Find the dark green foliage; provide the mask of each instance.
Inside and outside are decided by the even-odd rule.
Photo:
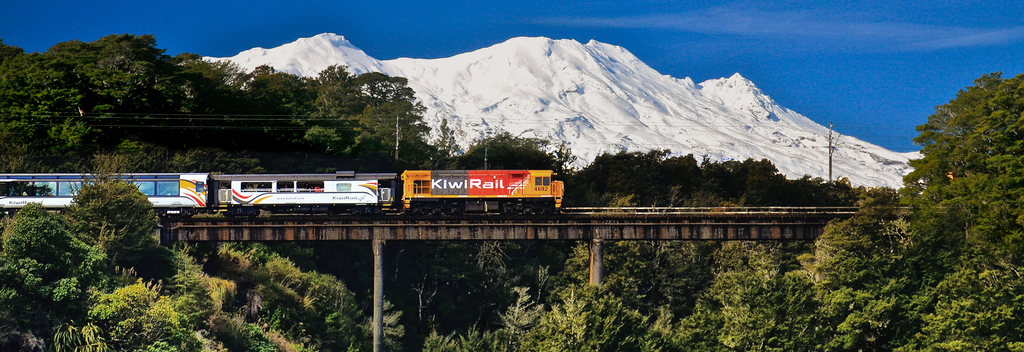
[[[20,55],[24,54],[24,50],[18,47],[4,45],[2,39],[0,39],[0,64],[1,64],[8,59],[16,57]]]
[[[618,202],[618,205],[663,206],[678,206],[693,192],[700,183],[700,169],[692,155],[681,157],[667,157],[670,151],[657,150],[644,153],[636,153],[601,154],[592,164],[576,173],[567,186],[567,202],[580,206],[606,206]]]
[[[961,91],[948,103],[938,107],[927,123],[918,127],[921,135],[914,140],[923,146],[923,158],[910,162],[916,169],[905,178],[907,195],[912,203],[928,206],[939,206],[951,216],[960,217],[965,221],[964,237],[985,236],[987,241],[999,248],[1018,253],[1024,248],[1024,214],[1021,210],[1024,200],[1024,122],[1021,115],[1024,110],[1024,74],[1008,79],[1002,78],[1000,72],[978,78],[973,86]]]
[[[218,283],[212,291],[216,297],[214,306],[219,306],[221,312],[215,312],[210,320],[212,330],[229,349],[241,349],[250,348],[262,338],[269,338],[276,344],[299,344],[319,350],[344,350],[351,346],[362,348],[369,347],[368,332],[363,325],[364,319],[353,294],[344,283],[332,276],[313,271],[301,271],[293,262],[260,245],[250,246],[223,246],[216,253],[212,253],[209,263],[220,276],[210,281]],[[260,323],[261,329],[254,330],[247,324]],[[400,333],[401,326],[392,326],[393,332]]]
[[[303,78],[264,66],[247,74],[233,64],[205,61],[196,54],[165,55],[152,36],[125,35],[110,35],[94,42],[69,41],[57,44],[45,53],[26,54],[16,47],[0,46],[0,145],[11,144],[25,150],[0,153],[12,171],[33,170],[33,157],[61,156],[56,160],[86,159],[96,152],[116,151],[153,154],[153,147],[186,150],[209,147],[231,151],[251,150],[297,152],[317,159],[324,155],[383,160],[374,171],[404,167],[420,168],[429,166],[436,149],[425,140],[430,129],[420,119],[424,108],[415,101],[405,79],[374,73],[354,77],[342,67],[330,67],[317,78]],[[310,168],[330,168],[327,160],[319,160]],[[73,169],[74,165],[61,165],[60,169]],[[395,161],[396,133],[399,152]]]
[[[556,154],[544,151],[548,145],[548,141],[535,138],[527,138],[514,136],[507,132],[503,132],[494,136],[483,139],[474,144],[459,158],[457,164],[459,169],[484,170],[486,157],[486,169],[558,169]]]
[[[439,138],[437,142],[437,154],[433,157],[435,164],[431,166],[431,169],[451,169],[453,166],[453,159],[462,151],[455,138],[455,133],[448,124],[448,119],[443,119],[439,129]]]
[[[741,162],[736,161],[712,162],[706,159],[699,166],[693,155],[673,156],[666,150],[657,150],[644,153],[630,153],[604,154],[597,157],[595,161],[583,169],[570,175],[566,181],[566,203],[570,206],[686,206],[697,207],[742,206],[853,206],[861,191],[845,183],[827,182],[819,178],[813,179],[806,177],[795,180],[788,180],[767,160],[755,161],[751,159]]]
[[[77,237],[87,244],[98,248],[108,255],[110,259],[119,264],[124,265],[135,262],[147,251],[155,247],[158,241],[156,237],[157,224],[152,205],[144,194],[131,184],[110,176],[99,176],[94,183],[84,185],[75,197],[71,207],[66,209]]]
[[[933,297],[936,301],[934,311],[923,316],[921,330],[910,342],[899,349],[908,351],[921,349],[944,350],[1017,351],[1024,349],[1024,321],[1022,309],[1024,301],[1024,286],[1014,269],[1004,266],[980,267],[977,260],[967,260],[966,266],[948,275],[934,290]],[[974,255],[984,255],[987,253],[970,253]]]
[[[533,287],[530,294],[536,298],[547,294],[550,284],[550,273],[558,271],[565,256],[561,251],[562,244],[512,242],[438,242],[434,243],[392,243],[388,245],[390,254],[386,268],[396,279],[386,287],[386,296],[400,307],[404,307],[403,324],[408,325],[407,338],[408,344],[417,345],[432,332],[468,331],[472,327],[484,331],[495,331],[501,324],[501,312],[515,303],[520,296],[516,292],[516,286]]]
[[[651,351],[659,349],[650,330],[647,319],[634,310],[629,309],[612,294],[591,286],[571,287],[563,293],[561,298],[542,319],[539,325],[526,336],[520,351]]]
[[[108,343],[114,350],[126,350],[130,351],[157,348],[163,350],[170,346],[176,346],[178,350],[196,351],[200,343],[193,332],[196,326],[190,323],[187,315],[178,310],[175,300],[161,294],[161,287],[157,284],[144,284],[140,279],[134,284],[118,288],[109,293],[94,295],[88,314],[90,322],[110,336]]]
[[[5,230],[3,240],[3,251],[0,255],[0,326],[5,326],[9,329],[26,329],[44,335],[57,325],[82,317],[89,288],[103,284],[104,277],[103,266],[104,256],[72,236],[64,219],[49,213],[39,205],[30,204],[23,208]]]
[[[727,252],[743,251],[742,255],[734,259],[742,259],[742,263],[716,275],[714,283],[700,298],[692,315],[682,320],[678,338],[682,346],[700,346],[700,350],[770,350],[775,351],[808,350],[817,343],[815,332],[817,328],[816,311],[818,303],[815,298],[811,280],[799,271],[786,272],[783,254],[778,244],[757,244],[734,242],[726,245]]]

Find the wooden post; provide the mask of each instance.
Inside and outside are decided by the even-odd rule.
[[[383,352],[383,252],[384,242],[380,235],[375,234],[372,247],[374,258],[374,262],[373,305],[373,324],[372,328],[373,340],[373,352]]]
[[[593,238],[590,247],[590,279],[589,283],[596,286],[600,286],[603,279],[603,240],[599,238]]]

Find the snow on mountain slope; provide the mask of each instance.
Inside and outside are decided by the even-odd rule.
[[[507,131],[515,135],[551,140],[553,148],[565,142],[577,156],[581,167],[603,152],[669,149],[678,154],[721,160],[770,159],[787,177],[798,178],[807,175],[828,178],[828,129],[797,113],[780,106],[740,74],[695,84],[690,78],[678,79],[658,73],[622,47],[593,41],[584,44],[571,40],[554,40],[546,38],[515,38],[493,46],[447,58],[377,61],[335,34],[323,34],[271,49],[251,49],[234,57],[209,60],[231,60],[250,70],[263,63],[284,71],[312,77],[331,64],[347,65],[356,73],[379,71],[389,75],[406,77],[427,110],[423,119],[436,130],[445,118],[456,132],[459,144],[466,147],[490,133]],[[849,136],[840,137],[832,174],[847,177],[857,185],[899,187],[903,176],[910,171],[907,154],[896,153]]]
[[[273,67],[278,71],[287,72],[303,76],[317,76],[323,69],[335,64],[342,64],[349,67],[349,71],[358,74],[370,72],[381,72],[381,63],[353,45],[342,36],[330,33],[325,33],[309,38],[301,38],[293,42],[271,49],[266,49],[258,47],[244,51],[235,56],[228,58],[205,58],[209,60],[228,59],[250,72],[260,65],[267,65]]]

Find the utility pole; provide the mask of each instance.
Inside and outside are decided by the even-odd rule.
[[[399,157],[399,134],[400,130],[399,121],[399,114],[396,114],[396,137],[395,156],[395,160],[397,161]]]
[[[590,246],[590,253],[589,282],[591,285],[600,286],[603,280],[603,239],[599,238],[592,238]]]
[[[488,170],[488,152],[491,133],[491,131],[488,127],[488,130],[485,132],[486,136],[484,140],[485,147],[484,164],[484,170]]]
[[[833,182],[833,157],[834,153],[840,144],[838,141],[841,137],[841,133],[837,133],[838,135],[833,139],[833,124],[834,123],[830,122],[829,129],[829,147],[828,152],[829,158],[828,162],[829,174],[829,183]]]
[[[374,259],[373,301],[372,340],[372,352],[383,352],[383,301],[383,260],[384,240],[381,234],[374,234],[372,241],[372,248]]]

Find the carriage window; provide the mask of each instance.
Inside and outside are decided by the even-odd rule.
[[[207,192],[205,182],[201,181],[197,181],[196,184],[196,192],[199,193]]]
[[[301,181],[297,183],[299,193],[300,192],[322,192],[324,184],[322,181]]]
[[[29,187],[29,182],[0,182],[0,196],[27,196],[27,191]]]
[[[345,183],[338,183],[336,187],[336,191],[339,192],[351,192],[351,184]]]
[[[32,192],[30,182],[11,182],[6,184],[7,189],[4,194],[10,196],[29,196],[29,192]]]
[[[35,187],[35,195],[40,196],[55,196],[57,189],[57,182],[38,182],[38,181],[34,183]]]
[[[156,181],[156,195],[161,196],[175,196],[179,195],[179,181]]]
[[[59,182],[58,187],[58,191],[57,196],[75,196],[81,188],[81,182],[69,182],[65,181],[63,182]]]
[[[240,182],[240,187],[242,191],[247,192],[268,192],[273,190],[272,182]]]
[[[155,182],[151,181],[137,181],[132,183],[139,188],[142,193],[148,196],[154,196],[156,193],[156,186]]]

